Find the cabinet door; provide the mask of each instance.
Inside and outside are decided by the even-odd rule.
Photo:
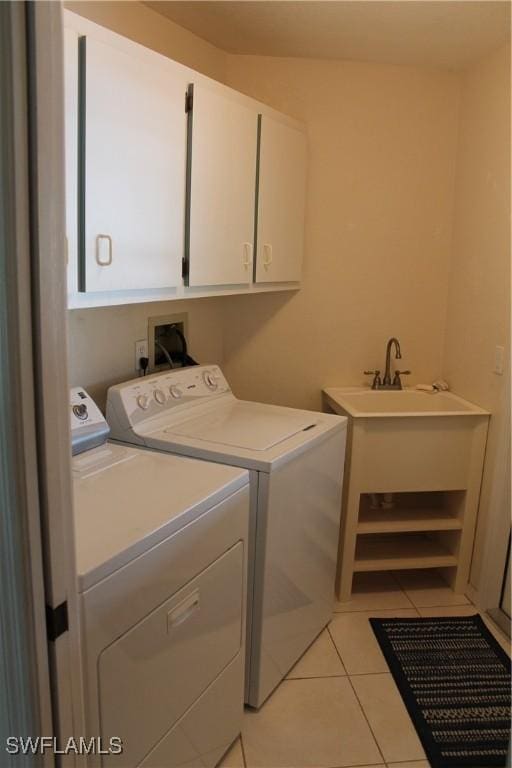
[[[306,167],[306,136],[300,131],[263,114],[260,125],[259,173],[256,282],[276,282],[299,281],[301,277],[304,231]]]
[[[64,28],[64,96],[65,118],[65,182],[66,204],[66,236],[67,258],[67,285],[68,293],[76,293],[78,289],[78,260],[77,237],[77,191],[78,187],[77,174],[78,157],[77,152],[78,114],[78,34],[75,30]]]
[[[184,199],[186,156],[186,118],[184,104],[186,85],[178,68],[178,75],[161,56],[146,51],[130,53],[87,36],[80,38],[79,58],[82,146],[84,151],[81,212],[82,216],[80,290],[93,291],[170,287],[177,284],[180,259],[183,254]]]
[[[194,84],[193,89],[193,106],[189,118],[189,209],[188,282],[189,286],[232,285],[252,282],[252,276],[255,200],[257,131],[257,112],[243,105],[221,92]]]

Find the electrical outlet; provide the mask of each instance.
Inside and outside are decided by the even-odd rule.
[[[496,345],[495,350],[495,362],[494,373],[498,375],[503,375],[504,371],[504,347]]]
[[[147,339],[143,339],[135,342],[135,362],[134,366],[136,371],[140,371],[140,361],[139,363],[141,357],[148,357],[148,343]]]

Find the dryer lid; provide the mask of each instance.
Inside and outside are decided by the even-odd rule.
[[[298,411],[255,403],[235,401],[214,409],[199,416],[166,429],[166,433],[222,445],[256,451],[265,451],[303,431],[315,426],[316,422],[313,415]]]

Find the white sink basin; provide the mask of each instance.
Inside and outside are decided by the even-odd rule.
[[[430,416],[465,416],[488,415],[488,412],[468,401],[452,393],[446,392],[431,393],[412,389],[406,389],[399,391],[375,391],[368,388],[346,387],[325,388],[324,396],[331,409],[339,413],[340,409],[355,418]]]

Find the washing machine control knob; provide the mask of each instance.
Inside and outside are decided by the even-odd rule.
[[[169,388],[169,391],[172,397],[176,399],[180,399],[182,396],[182,391],[179,387],[175,385],[171,385]]]
[[[88,415],[87,406],[83,403],[74,405],[72,409],[74,414],[79,420],[83,421],[87,419]]]
[[[213,390],[217,389],[218,385],[218,378],[217,374],[213,371],[206,371],[203,376],[203,378],[208,388]]]
[[[140,394],[137,398],[137,403],[140,408],[144,410],[147,410],[149,406],[149,398],[144,394]]]
[[[160,389],[156,389],[153,394],[155,400],[158,404],[163,405],[166,401],[166,397],[165,393],[161,390]]]

